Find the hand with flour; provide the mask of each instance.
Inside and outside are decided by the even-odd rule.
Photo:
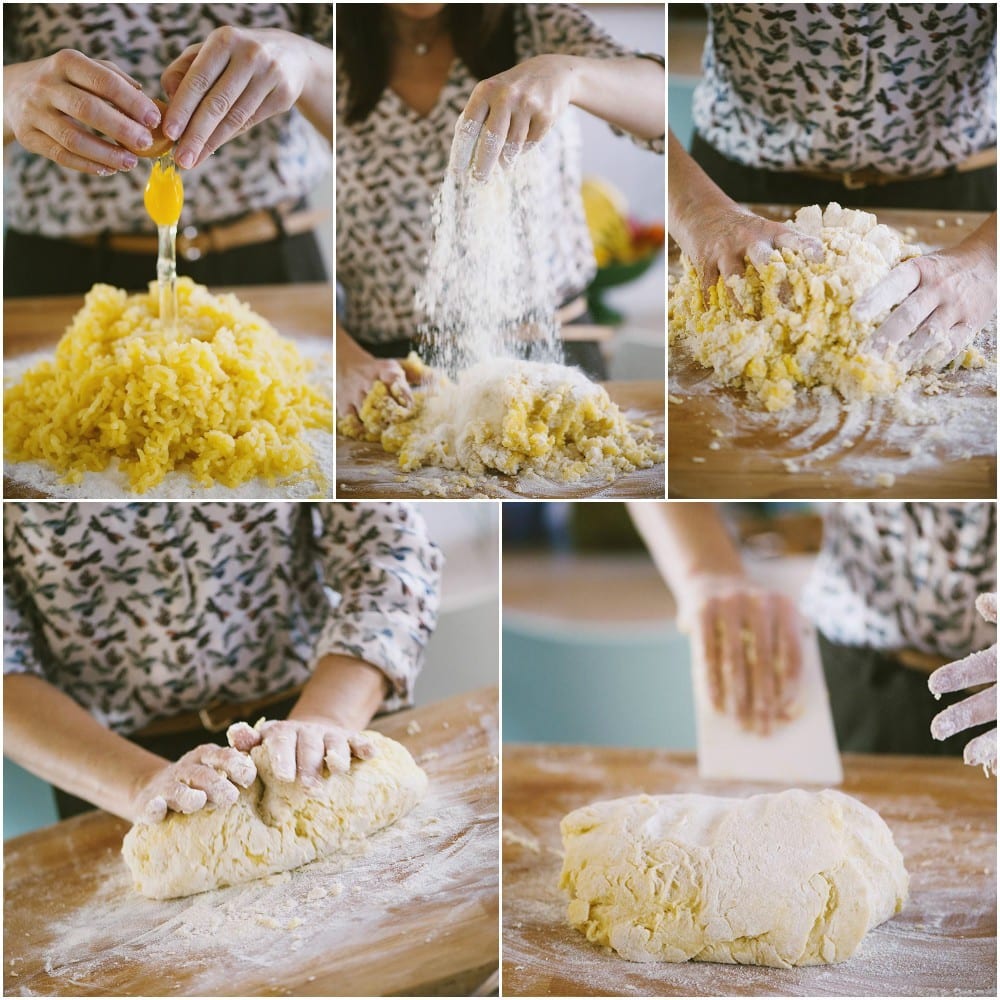
[[[368,394],[376,383],[383,382],[397,402],[404,406],[411,405],[412,399],[407,374],[398,360],[376,357],[359,345],[338,321],[337,326],[337,383],[336,402],[337,414],[342,417],[359,412]]]
[[[959,357],[970,345],[976,335],[994,316],[996,309],[996,218],[994,214],[987,222],[957,246],[908,260],[898,265],[879,283],[854,304],[852,314],[857,321],[868,322],[891,310],[874,334],[873,345],[888,357],[898,358],[908,369],[939,368]]]
[[[993,646],[941,667],[929,676],[928,685],[932,693],[939,698],[942,694],[986,685],[982,689],[939,713],[931,722],[931,734],[935,739],[943,740],[961,731],[996,720],[997,716],[997,645]],[[966,764],[983,766],[987,773],[997,774],[997,730],[995,729],[973,738],[965,747],[964,758]],[[997,622],[997,594],[983,594],[976,601],[976,608],[985,620],[993,623]]]
[[[663,70],[657,62],[643,58],[600,59],[561,54],[541,54],[477,83],[457,124],[450,168],[461,172],[471,167],[474,177],[484,181],[497,164],[509,165],[526,146],[540,142],[571,104],[640,137],[651,139],[661,137],[664,131]]]
[[[235,723],[227,730],[227,739],[233,748],[247,754],[255,746],[265,746],[269,752],[272,766],[276,779],[290,783],[298,781],[307,786],[317,787],[322,781],[324,765],[330,774],[349,772],[352,757],[363,760],[370,759],[374,753],[374,746],[366,736],[322,719],[310,720],[266,720],[253,727],[244,722]]]
[[[236,750],[207,743],[186,753],[177,762],[168,764],[145,781],[136,794],[134,812],[139,822],[159,823],[171,812],[190,814],[205,808],[230,806],[238,799],[238,789],[250,787],[256,777],[256,767],[248,756]]]
[[[771,733],[776,723],[788,718],[798,695],[801,667],[798,615],[793,603],[782,593],[752,583],[746,575],[740,554],[714,504],[692,503],[678,505],[631,503],[628,510],[654,561],[678,603],[678,627],[691,635],[695,664],[706,670],[706,686],[716,710],[736,718],[744,728],[763,734]]]
[[[669,231],[696,268],[701,281],[702,293],[706,303],[711,289],[719,279],[744,274],[748,262],[758,267],[768,262],[774,250],[787,249],[800,252],[811,259],[823,260],[822,241],[798,232],[785,224],[763,218],[736,203],[717,186],[691,157],[671,131],[668,139]]]
[[[784,594],[755,585],[741,575],[727,576],[702,575],[692,577],[679,601],[678,626],[689,634],[696,653],[695,660],[704,666],[710,699],[716,710],[737,719],[744,728],[765,735],[773,730],[775,723],[790,718],[797,696],[801,671],[801,653],[797,612],[791,600]]]

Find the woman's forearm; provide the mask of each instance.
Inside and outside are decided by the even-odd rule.
[[[332,722],[348,730],[357,731],[366,727],[389,692],[389,683],[382,671],[361,660],[349,656],[330,654],[321,659],[289,716],[290,720]]]
[[[331,96],[333,89],[333,77],[334,61],[331,49],[311,39],[295,36],[300,44],[302,58],[308,62],[309,69],[306,75],[306,82],[295,106],[310,123],[332,144],[333,138],[333,110]]]
[[[739,552],[732,540],[715,505],[708,503],[656,503],[632,502],[627,505],[631,517],[659,571],[678,600],[683,599],[685,588],[694,578],[706,576],[743,576],[744,570]]]
[[[602,59],[567,56],[567,66],[572,76],[572,103],[584,110],[642,139],[650,140],[663,137],[665,129],[665,77],[663,67],[651,59],[632,57],[613,59]]]
[[[668,136],[668,230],[680,243],[684,234],[694,226],[709,205],[725,204],[730,205],[735,203],[708,176],[684,148],[671,130]]]
[[[124,819],[134,820],[133,809],[137,791],[169,762],[109,731],[71,698],[41,678],[21,673],[4,677],[4,754],[37,776]]]

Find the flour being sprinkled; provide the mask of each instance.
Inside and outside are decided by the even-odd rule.
[[[420,330],[426,361],[452,375],[478,362],[503,357],[561,363],[563,358],[556,317],[556,284],[551,269],[551,251],[539,207],[547,161],[542,144],[527,144],[517,157],[504,156],[484,181],[476,177],[469,165],[478,132],[478,124],[460,119],[453,144],[449,166],[431,212],[434,237],[424,281],[416,296],[417,307],[428,317]]]

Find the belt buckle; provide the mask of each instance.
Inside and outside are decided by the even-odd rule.
[[[221,702],[216,702],[204,708],[200,709],[198,713],[199,719],[203,727],[207,732],[216,733],[224,731],[236,720],[231,706]],[[227,712],[224,718],[215,715],[220,712]]]
[[[859,190],[868,186],[868,182],[861,177],[861,172],[849,171],[841,175],[842,185],[848,190]]]
[[[197,261],[202,255],[202,251],[196,246],[194,241],[198,238],[199,234],[197,227],[192,225],[187,225],[178,238],[185,242],[178,247],[183,258],[189,261]]]

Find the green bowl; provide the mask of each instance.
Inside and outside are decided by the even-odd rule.
[[[594,322],[605,325],[620,325],[624,319],[624,314],[603,302],[603,292],[607,289],[634,281],[644,274],[662,252],[662,246],[645,256],[626,263],[615,263],[599,268],[586,293],[589,311]]]

